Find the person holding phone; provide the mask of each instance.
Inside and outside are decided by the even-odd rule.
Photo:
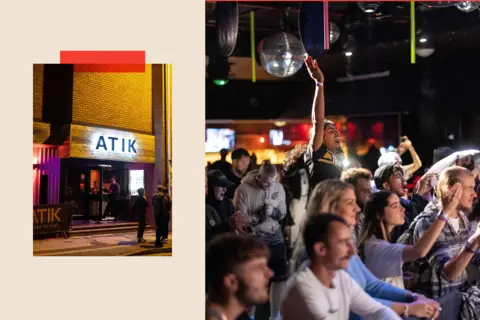
[[[286,195],[283,185],[277,181],[277,171],[275,166],[268,161],[264,161],[258,170],[254,170],[247,174],[235,192],[234,201],[235,206],[241,214],[249,217],[251,221],[252,236],[259,238],[267,243],[271,254],[269,261],[269,267],[273,270],[274,274],[270,291],[270,313],[271,319],[275,320],[280,319],[280,301],[288,276],[288,270],[287,249],[281,225],[279,221],[285,218],[287,212],[286,203]],[[263,312],[264,306],[260,306],[256,312]]]

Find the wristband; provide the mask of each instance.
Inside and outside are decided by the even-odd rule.
[[[467,242],[464,247],[464,251],[466,251],[468,253],[475,254],[476,252],[476,251],[472,249],[472,243]]]
[[[405,304],[404,313],[404,317],[409,317],[409,305],[407,304]]]
[[[319,87],[323,87],[323,83],[321,82],[316,81],[316,86]]]
[[[438,213],[437,218],[437,219],[441,220],[445,222],[448,222],[448,219],[446,215],[445,215],[442,211]]]

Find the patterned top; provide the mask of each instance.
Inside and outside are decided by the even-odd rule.
[[[454,257],[462,250],[472,233],[469,221],[461,211],[459,214],[460,226],[457,233],[450,221],[447,222],[432,248],[424,258],[418,260],[409,266],[413,282],[410,285],[415,287],[415,291],[423,294],[429,297],[438,298],[455,289],[462,290],[462,286],[468,284],[466,270],[452,282],[448,281],[444,269],[445,264]],[[439,202],[435,201],[428,204],[423,213],[418,216],[412,224],[413,232],[412,239],[414,243],[425,233],[435,220],[437,215],[442,209]],[[476,254],[470,262],[480,267],[480,255]]]
[[[313,150],[313,146],[310,144],[305,153],[304,157],[305,165],[307,166],[310,178],[310,189],[312,189],[319,183],[327,179],[339,179],[343,170],[338,165],[336,157],[323,143],[320,148],[316,150]]]

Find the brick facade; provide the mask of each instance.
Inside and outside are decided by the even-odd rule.
[[[150,134],[153,134],[152,117],[152,65],[146,65],[145,69],[145,73],[74,73],[73,92],[73,100],[72,123],[88,124],[98,126],[113,127],[128,131],[128,130]]]

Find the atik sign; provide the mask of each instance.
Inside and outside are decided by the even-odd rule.
[[[132,154],[137,154],[136,145],[136,139],[127,138],[110,135],[99,135],[93,142],[95,151],[101,151],[121,153]]]
[[[72,215],[71,208],[68,204],[61,204],[59,205],[41,205],[33,207],[33,224],[34,234],[39,234],[63,232],[67,233],[69,232]]]

